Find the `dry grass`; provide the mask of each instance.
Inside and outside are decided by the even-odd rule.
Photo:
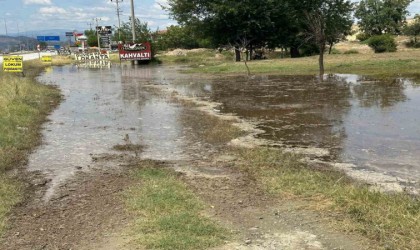
[[[420,66],[420,50],[413,50],[409,51],[402,51],[394,53],[370,54],[337,54],[325,56],[325,63],[326,73],[346,73],[383,76],[384,75],[409,74],[418,74],[418,70]],[[318,73],[318,55],[313,57],[280,59],[255,61],[247,62],[252,74],[263,73],[289,75],[312,75]],[[223,63],[218,65],[205,67],[195,68],[191,72],[216,73],[246,73],[246,68],[243,62],[238,63]]]
[[[367,185],[354,181],[342,173],[333,169],[320,166],[316,168],[311,167],[301,162],[301,156],[289,153],[284,153],[280,150],[269,148],[258,148],[254,149],[228,149],[229,152],[237,156],[236,167],[249,176],[251,180],[255,180],[270,194],[291,199],[303,199],[311,204],[310,209],[316,209],[328,215],[332,213],[341,220],[337,222],[337,227],[343,230],[355,232],[376,241],[381,248],[398,249],[416,249],[420,244],[420,239],[417,234],[420,230],[420,199],[403,193],[391,194],[371,191]],[[219,144],[228,142],[242,133],[228,121],[221,120],[217,117],[199,111],[189,112],[186,118],[188,124],[195,124],[199,131],[199,136],[205,137],[207,142]],[[222,136],[216,134],[221,132]]]
[[[223,120],[218,117],[207,114],[205,112],[196,110],[190,110],[182,114],[181,121],[189,127],[194,127],[193,131],[197,137],[203,140],[207,143],[220,146],[225,145],[233,139],[243,135],[243,131],[241,131],[238,127],[234,126],[232,121],[227,120]]]
[[[22,190],[17,182],[10,179],[6,174],[8,170],[18,168],[26,163],[28,154],[33,148],[39,144],[41,124],[45,121],[47,115],[55,106],[61,98],[59,90],[54,87],[43,85],[36,83],[35,78],[43,69],[44,66],[38,62],[33,61],[24,63],[25,78],[18,74],[0,72],[0,177],[0,235],[4,227],[5,217],[12,206],[21,200],[22,194]]]
[[[302,163],[299,156],[282,152],[278,150],[265,148],[245,149],[237,151],[240,161],[237,165],[241,170],[246,172],[271,194],[290,198],[310,200],[314,207],[329,214],[333,211],[342,218],[343,222],[337,222],[339,227],[356,232],[378,242],[381,247],[392,249],[418,249],[420,242],[418,235],[420,231],[420,201],[417,197],[413,197],[403,193],[392,194],[370,191],[367,186],[353,181],[340,172],[325,168],[313,169]]]
[[[325,55],[325,69],[327,74],[340,73],[347,73],[368,75],[385,76],[400,74],[418,74],[418,70],[420,66],[420,49],[408,49],[400,44],[398,52],[390,53],[374,54],[368,46],[357,42],[344,42],[335,46],[335,50],[339,51],[340,54]],[[188,72],[204,73],[231,74],[243,73],[247,75],[247,70],[243,62],[233,62],[233,53],[224,52],[222,55],[215,51],[209,50],[203,50],[205,51],[185,52],[181,55],[174,55],[168,54],[157,57],[164,63],[173,63],[188,64],[194,68]],[[318,56],[298,58],[290,58],[262,60],[249,61],[248,65],[252,74],[263,74],[302,75],[311,75],[318,74]],[[399,38],[401,44],[405,39]]]

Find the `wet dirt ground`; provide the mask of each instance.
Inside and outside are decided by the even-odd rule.
[[[417,130],[410,120],[418,105],[420,93],[415,84],[405,79],[396,80],[383,87],[379,82],[353,76],[335,76],[325,83],[319,83],[314,77],[272,77],[258,76],[252,79],[240,77],[202,77],[177,73],[180,67],[141,67],[129,65],[100,69],[79,68],[75,66],[57,67],[40,78],[45,83],[58,84],[65,99],[58,109],[52,114],[44,129],[44,143],[30,157],[28,169],[32,174],[33,196],[15,210],[11,217],[9,230],[1,243],[1,249],[139,249],[143,247],[130,245],[126,231],[133,218],[124,211],[119,193],[131,184],[127,172],[132,164],[143,159],[157,160],[181,173],[185,182],[209,205],[208,214],[236,233],[236,239],[219,249],[366,249],[370,247],[369,242],[362,238],[341,232],[332,226],[331,219],[304,209],[305,204],[270,199],[246,176],[229,168],[235,159],[223,154],[223,147],[214,147],[196,136],[197,127],[181,120],[192,108],[173,101],[174,94],[181,99],[186,96],[198,101],[213,102],[212,111],[218,114],[233,114],[264,131],[255,137],[267,142],[292,148],[326,148],[330,152],[313,158],[334,162],[350,162],[362,169],[368,168],[395,176],[404,176],[409,170],[411,178],[417,178],[419,171],[416,150],[420,149]],[[141,150],[127,153],[115,150],[113,146],[125,144],[139,145]],[[392,157],[394,163],[401,156],[400,165],[374,168],[370,166]],[[396,127],[404,128],[403,132],[384,135],[385,131],[395,131]],[[408,117],[397,117],[399,104]],[[382,121],[397,118],[400,124],[390,122],[386,126]],[[381,125],[386,128],[376,133],[371,132]],[[388,155],[391,149],[399,150],[399,154]],[[411,142],[409,151],[404,147]]]
[[[380,183],[385,190],[409,190],[416,194],[420,188],[420,129],[418,116],[420,109],[420,76],[413,76],[378,79],[352,75],[331,75],[326,77],[326,81],[320,82],[317,77],[309,76],[254,76],[250,78],[243,76],[226,76],[215,79],[206,79],[199,81],[193,81],[186,85],[182,80],[172,85],[183,95],[219,103],[217,110],[222,114],[232,114],[252,123],[262,132],[254,137],[268,141],[266,143],[310,155],[310,158],[330,163],[336,167],[345,170],[353,177],[365,180],[373,184]]]

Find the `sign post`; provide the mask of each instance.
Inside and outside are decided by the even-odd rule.
[[[4,56],[3,59],[3,70],[4,72],[17,73],[22,73],[23,75],[23,56],[19,56],[14,55],[10,56]]]
[[[139,61],[143,61],[150,60],[152,59],[152,55],[151,46],[149,42],[144,42],[146,43],[135,43],[123,44],[119,44],[119,52],[120,60]]]

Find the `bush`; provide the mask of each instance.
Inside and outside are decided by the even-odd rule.
[[[342,52],[337,49],[333,48],[332,50],[331,48],[331,53],[329,54],[342,54],[340,53]]]
[[[397,45],[395,41],[394,37],[393,37],[389,35],[379,35],[377,36],[373,36],[367,40],[367,45],[373,49],[375,53],[392,52],[398,51],[397,50]]]
[[[346,51],[342,54],[359,54],[359,51],[355,49],[351,49]]]
[[[420,48],[420,42],[416,41],[413,39],[412,39],[409,41],[404,43],[406,47],[411,48]]]
[[[356,39],[360,41],[361,42],[363,42],[369,39],[370,37],[368,34],[364,33],[360,33],[356,35]]]

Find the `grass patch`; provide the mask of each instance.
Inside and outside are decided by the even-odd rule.
[[[352,49],[344,52],[343,54],[337,54],[325,55],[325,74],[343,73],[347,73],[376,76],[390,76],[398,74],[416,74],[420,65],[420,50],[399,51],[394,53],[372,54],[359,54],[357,50]],[[248,65],[252,74],[270,74],[293,75],[317,75],[319,70],[318,61],[318,56],[311,56],[313,57],[276,59],[249,61]],[[194,68],[186,71],[192,73],[229,74],[243,73],[247,75],[247,70],[243,62],[233,62],[233,56],[225,56],[223,60],[215,60],[216,51],[208,51],[204,53],[199,53],[193,56],[187,55],[183,58],[181,63],[189,64]],[[179,63],[179,56],[171,56],[167,55],[159,57],[163,63]],[[197,67],[197,65],[202,65],[202,67]]]
[[[49,112],[54,108],[61,98],[59,90],[55,87],[43,85],[36,82],[35,78],[46,66],[41,63],[37,60],[32,61],[25,61],[24,66],[25,78],[18,74],[5,73],[0,70],[0,235],[4,232],[6,216],[12,207],[22,199],[22,194],[23,190],[18,182],[8,177],[7,171],[21,166],[26,164],[28,153],[39,144],[41,125],[45,120]]]
[[[211,66],[218,65],[225,62],[230,62],[234,60],[234,55],[232,52],[224,51],[220,53],[215,50],[207,49],[200,49],[196,50],[179,50],[179,54],[176,49],[172,54],[167,54],[169,53],[157,55],[157,58],[162,62],[168,64],[186,64],[192,66],[190,67]]]
[[[22,189],[19,183],[17,183],[11,180],[4,175],[5,174],[0,173],[0,236],[2,235],[5,229],[6,225],[6,217],[11,208],[16,204],[22,200]]]
[[[136,243],[151,249],[205,249],[219,245],[227,238],[227,231],[223,229],[209,219],[201,215],[203,208],[203,204],[188,190],[187,186],[176,177],[174,173],[166,169],[159,167],[158,163],[150,161],[145,161],[140,165],[140,169],[133,171],[133,178],[138,179],[138,185],[133,186],[126,191],[124,195],[126,203],[130,211],[136,213],[139,217],[135,224]]]
[[[194,128],[192,131],[196,137],[203,140],[207,143],[220,146],[225,144],[238,137],[244,135],[244,132],[236,126],[233,126],[233,121],[228,120],[224,120],[219,117],[209,115],[202,111],[194,110],[189,110],[183,113],[181,120],[188,127],[192,126]]]
[[[417,249],[420,244],[420,239],[417,234],[420,230],[420,199],[403,193],[395,194],[388,194],[370,191],[367,186],[353,181],[340,172],[331,169],[321,168],[317,169],[311,168],[299,161],[299,156],[273,149],[261,148],[259,149],[245,149],[236,151],[242,161],[238,165],[240,169],[246,172],[271,194],[304,199],[314,202],[314,206],[327,212],[335,211],[343,216],[345,222],[339,225],[346,226],[347,230],[356,231],[361,234],[380,243],[381,246],[391,249]]]

